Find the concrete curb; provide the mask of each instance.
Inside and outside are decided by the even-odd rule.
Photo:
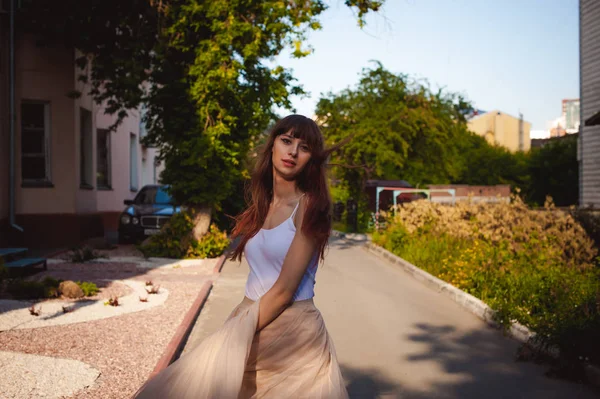
[[[475,297],[432,275],[381,247],[369,241],[362,245],[364,249],[388,261],[401,267],[413,277],[436,291],[445,295],[457,303],[462,307],[495,328],[500,328],[501,326],[493,320],[495,311],[482,301]],[[507,332],[510,337],[522,343],[526,343],[536,335],[525,326],[515,321]],[[583,366],[589,383],[597,388],[600,388],[600,368],[587,364]],[[543,351],[554,358],[558,357],[558,351],[552,350]],[[343,233],[336,232],[338,237],[344,237]]]
[[[148,379],[148,381],[167,367],[176,360],[192,330],[193,326],[199,315],[213,287],[213,279],[204,283],[196,299],[186,314],[176,331],[173,337],[167,346],[163,354],[157,363],[153,371]],[[225,253],[218,258],[217,263],[213,269],[213,277],[218,277],[226,259]]]
[[[213,274],[218,276],[220,273],[224,264],[226,259],[226,255],[224,254],[219,257],[215,266],[213,269]]]

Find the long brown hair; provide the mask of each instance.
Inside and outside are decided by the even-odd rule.
[[[302,231],[306,236],[313,237],[316,242],[320,258],[323,259],[331,231],[331,200],[326,173],[326,162],[329,154],[340,146],[325,149],[324,138],[317,124],[309,118],[299,115],[290,115],[278,121],[272,129],[256,163],[246,195],[249,205],[247,209],[236,218],[236,224],[232,232],[233,239],[239,237],[240,241],[231,256],[232,260],[240,260],[246,244],[263,226],[273,197],[273,174],[272,151],[275,140],[279,135],[286,133],[305,141],[311,151],[311,158],[296,179],[297,186],[306,195],[306,209],[302,223]]]

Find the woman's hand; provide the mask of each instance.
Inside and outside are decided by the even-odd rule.
[[[302,222],[306,208],[305,203],[305,197],[302,197],[295,218],[296,233],[283,263],[281,272],[277,280],[271,289],[261,297],[257,330],[258,332],[279,316],[286,308],[292,304],[294,295],[297,290],[311,260],[312,260],[317,248],[313,239],[302,234]]]

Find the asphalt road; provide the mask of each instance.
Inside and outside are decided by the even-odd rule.
[[[349,393],[352,398],[593,398],[599,395],[585,386],[545,377],[546,366],[514,361],[517,343],[466,311],[448,298],[434,291],[411,277],[401,269],[382,260],[362,249],[360,243],[332,238],[329,252],[317,275],[315,303],[322,313],[329,331],[333,338]],[[247,265],[227,262],[190,336],[186,350],[217,329],[243,296],[245,279],[248,271]]]

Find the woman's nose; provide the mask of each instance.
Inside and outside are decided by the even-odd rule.
[[[290,147],[289,153],[290,155],[295,157],[297,153],[298,149],[298,145],[296,144],[292,144]]]

